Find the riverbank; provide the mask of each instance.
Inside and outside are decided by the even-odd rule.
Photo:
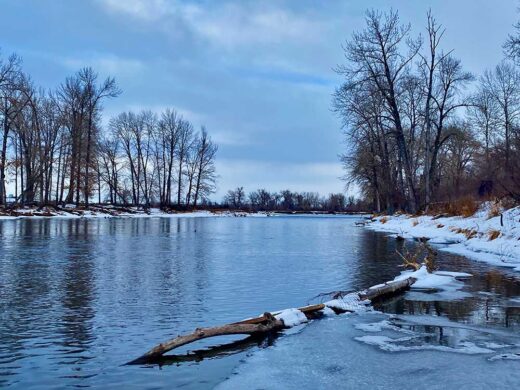
[[[59,208],[51,207],[44,207],[40,208],[32,207],[18,208],[10,210],[0,210],[0,220],[8,220],[24,218],[69,218],[73,219],[78,218],[146,218],[153,217],[176,218],[181,217],[185,218],[198,217],[241,217],[250,216],[265,217],[271,214],[264,212],[253,213],[238,211],[213,211],[207,210],[185,211],[165,211],[158,208],[152,208],[146,209],[135,207],[97,206],[91,206],[88,209],[71,205]]]
[[[97,205],[93,205],[88,208],[82,207],[77,207],[73,204],[62,207],[21,207],[10,209],[0,209],[0,220],[4,220],[24,218],[111,218],[115,217],[134,218],[160,217],[169,218],[174,218],[181,217],[185,218],[196,217],[269,217],[277,215],[312,216],[335,215],[366,215],[366,213],[348,212],[301,211],[254,211],[221,209],[185,211],[172,210],[165,210],[158,208],[152,208],[146,209],[139,207],[130,207],[105,205],[101,206]]]
[[[407,215],[381,216],[373,218],[371,222],[366,224],[367,228],[392,234],[397,239],[417,239],[426,240],[430,243],[439,246],[441,250],[466,256],[472,259],[485,262],[496,266],[507,267],[520,272],[520,206],[506,210],[498,210],[489,203],[484,203],[474,215],[468,217],[439,215],[435,216],[415,216]]]

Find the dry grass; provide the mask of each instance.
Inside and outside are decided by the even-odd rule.
[[[419,223],[420,222],[416,219],[415,218],[412,222],[412,226],[414,227],[418,225]]]
[[[380,223],[384,224],[388,222],[389,218],[388,220],[388,217],[383,217],[380,219]]]
[[[462,216],[466,218],[474,215],[478,209],[480,204],[474,199],[470,197],[466,197],[450,202],[438,203],[434,205],[430,208],[429,214],[436,215],[441,215],[445,214],[452,215]]]
[[[429,273],[431,273],[437,269],[436,260],[437,252],[434,251],[428,244],[423,242],[422,245],[417,247],[414,252],[409,252],[405,246],[402,253],[397,250],[396,249],[396,253],[400,256],[403,261],[402,267],[406,269],[411,269],[415,271],[421,268],[422,264],[426,266]]]
[[[491,207],[487,215],[488,219],[499,216],[501,214],[502,210],[501,203],[499,202],[494,202]]]
[[[477,236],[478,232],[477,231],[472,229],[467,229],[457,228],[452,227],[450,230],[458,234],[463,234],[468,240]]]
[[[492,241],[499,237],[501,234],[502,233],[498,230],[492,229],[488,231],[488,235],[489,241]]]

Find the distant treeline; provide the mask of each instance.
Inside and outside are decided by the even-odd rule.
[[[104,102],[121,94],[114,78],[99,80],[98,74],[90,68],[85,68],[65,79],[63,83],[53,90],[38,88],[23,70],[21,60],[16,54],[4,59],[0,54],[0,205],[13,204],[57,205],[71,203],[86,205],[90,202],[132,205],[195,206],[214,192],[216,175],[214,161],[217,148],[204,128],[197,132],[191,123],[171,108],[158,115],[149,111],[122,113],[111,119],[107,127],[102,126],[102,111]],[[7,184],[14,189],[8,198]]]
[[[233,190],[229,190],[222,203],[221,206],[236,210],[261,211],[315,211],[338,212],[352,212],[365,211],[369,210],[369,205],[361,200],[351,196],[348,197],[341,193],[331,194],[325,197],[320,196],[318,192],[294,192],[289,190],[285,190],[278,192],[270,192],[264,189],[259,189],[246,194],[244,187],[238,187]]]
[[[347,151],[341,156],[346,172],[345,179],[360,186],[365,199],[378,211],[402,209],[414,212],[428,209],[433,203],[451,201],[467,197],[473,198],[508,197],[520,202],[520,39],[520,23],[504,45],[505,58],[494,68],[477,77],[467,72],[451,50],[442,48],[445,30],[429,12],[426,21],[426,29],[421,36],[413,36],[411,24],[401,23],[397,12],[367,11],[365,29],[354,32],[344,45],[345,63],[336,69],[346,80],[335,92],[334,108],[343,120]]]

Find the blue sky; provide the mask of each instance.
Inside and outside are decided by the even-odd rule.
[[[120,97],[105,104],[105,121],[120,111],[147,109],[158,111],[173,106],[197,126],[205,125],[219,147],[217,167],[220,178],[217,200],[229,189],[242,184],[248,191],[258,188],[318,191],[323,194],[343,190],[343,183],[338,179],[343,174],[337,157],[343,147],[339,121],[330,110],[331,95],[341,80],[332,69],[343,60],[341,45],[353,31],[363,26],[364,11],[368,8],[399,10],[402,20],[411,23],[418,34],[424,28],[427,9],[431,8],[436,18],[447,29],[443,47],[461,58],[466,69],[478,75],[502,59],[501,46],[519,16],[517,0],[360,1],[313,1],[307,0],[279,1],[61,0],[1,0],[0,44],[3,54],[15,52],[24,58],[24,66],[38,85],[51,88],[62,82],[66,76],[85,66],[92,66],[102,75],[113,75],[124,92]]]

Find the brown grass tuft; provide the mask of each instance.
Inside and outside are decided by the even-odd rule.
[[[442,228],[446,225],[441,224],[437,224],[436,227],[438,228]]]
[[[384,224],[388,222],[388,217],[382,217],[380,220],[381,223]]]
[[[458,234],[463,234],[468,240],[475,237],[478,233],[476,230],[469,229],[455,228],[451,227],[450,230]]]
[[[501,232],[498,230],[492,229],[488,231],[489,242],[490,241],[495,240],[497,238],[501,235]]]
[[[419,223],[420,222],[416,219],[415,218],[412,222],[412,226],[414,227],[418,225]]]

